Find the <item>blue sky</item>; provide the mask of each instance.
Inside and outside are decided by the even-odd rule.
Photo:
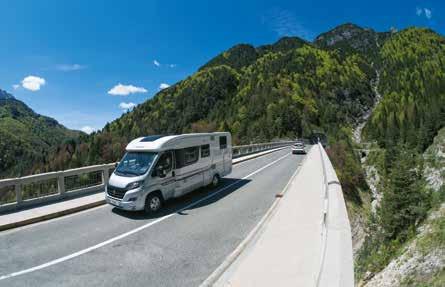
[[[173,84],[193,73],[207,61],[220,52],[238,43],[250,43],[256,45],[271,43],[286,35],[298,36],[311,40],[317,35],[345,22],[351,22],[380,31],[386,31],[393,27],[400,29],[410,26],[420,26],[429,27],[444,35],[445,31],[445,1],[432,1],[360,1],[234,1],[230,0],[220,1],[67,1],[44,1],[0,0],[0,88],[8,91],[39,113],[53,117],[66,126],[75,129],[99,129],[122,114],[123,110],[151,98],[162,87]]]

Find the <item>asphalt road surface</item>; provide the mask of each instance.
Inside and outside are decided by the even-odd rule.
[[[154,216],[148,216],[142,213],[123,212],[108,205],[52,220],[8,231],[0,232],[0,286],[198,286],[212,273],[248,234],[260,220],[274,201],[276,194],[282,191],[303,159],[304,155],[292,155],[288,148],[235,165],[231,174],[222,180],[221,185],[215,189],[206,188],[200,189],[184,197],[167,203],[162,212]]]

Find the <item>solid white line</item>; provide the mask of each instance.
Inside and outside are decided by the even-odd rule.
[[[162,217],[139,227],[127,232],[107,240],[95,245],[79,251],[57,259],[48,262],[37,266],[19,271],[4,275],[0,276],[0,280],[18,276],[49,267],[55,265],[82,255],[129,236],[145,229],[153,225],[163,221],[210,198],[233,186],[237,184],[241,181],[250,177],[258,173],[290,155],[288,153],[274,161],[260,168],[238,180],[218,190],[213,193],[178,210],[168,215]]]

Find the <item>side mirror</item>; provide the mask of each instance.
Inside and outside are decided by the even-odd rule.
[[[117,168],[120,162],[115,162],[115,163],[114,167]]]
[[[162,178],[166,177],[166,174],[164,169],[163,166],[158,166],[155,170],[155,171],[154,175],[159,177]]]

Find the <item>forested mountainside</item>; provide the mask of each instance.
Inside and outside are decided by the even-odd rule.
[[[374,112],[364,131],[367,137],[377,140],[380,146],[389,147],[393,146],[400,141],[412,148],[416,148],[420,151],[425,150],[432,142],[434,136],[445,121],[445,38],[430,30],[413,28],[394,35],[391,40],[386,42],[380,51],[380,56],[382,67],[379,90],[384,97]]]
[[[141,135],[164,133],[178,133],[194,131],[228,130],[232,132],[235,144],[265,141],[277,138],[291,138],[308,135],[314,129],[337,130],[339,125],[351,125],[374,103],[374,95],[370,83],[375,74],[371,65],[362,54],[342,56],[337,52],[320,48],[299,38],[286,37],[273,44],[255,48],[249,45],[238,45],[217,56],[206,64],[195,74],[160,92],[154,97],[136,107],[133,111],[106,125],[103,130],[89,137],[86,141],[70,146],[66,146],[40,170],[56,169],[100,162],[108,162],[116,160],[122,155],[122,151],[128,141]]]
[[[13,177],[25,174],[29,171],[31,166],[46,159],[50,153],[56,152],[56,147],[66,140],[78,138],[82,132],[70,130],[61,125],[54,119],[40,115],[35,112],[22,102],[16,99],[10,94],[0,89],[0,177]]]

